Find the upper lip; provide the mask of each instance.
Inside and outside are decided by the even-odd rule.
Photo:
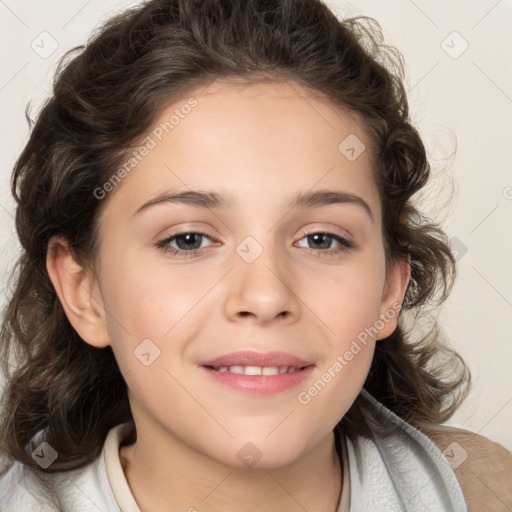
[[[221,367],[222,366],[248,366],[271,367],[295,367],[300,368],[312,365],[313,363],[297,357],[291,354],[281,351],[277,351],[259,352],[251,350],[242,350],[222,355],[213,359],[199,363],[203,366]]]

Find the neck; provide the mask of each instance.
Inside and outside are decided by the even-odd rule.
[[[242,468],[224,465],[174,438],[163,440],[153,432],[137,431],[137,442],[120,448],[120,458],[126,478],[141,512],[159,510],[196,512],[206,508],[212,512],[238,512],[246,503],[251,503],[251,511],[258,512],[298,511],[321,512],[336,512],[339,503],[343,477],[333,432],[312,449],[287,465],[275,468]]]

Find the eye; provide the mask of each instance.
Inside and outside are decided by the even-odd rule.
[[[217,242],[210,233],[187,231],[174,234],[156,243],[156,246],[165,253],[176,256],[193,257],[198,256],[200,252],[205,246],[201,243],[206,238],[213,242]],[[313,232],[315,233],[303,234],[301,240],[307,240],[308,243],[321,246],[320,248],[312,248],[318,255],[333,256],[343,252],[347,252],[354,247],[354,244],[342,237],[333,233],[323,232]],[[334,241],[338,245],[333,248],[329,248]],[[175,243],[177,247],[171,245]]]
[[[201,238],[207,238],[213,241],[215,241],[209,233],[187,231],[178,233],[156,243],[157,247],[165,253],[169,253],[172,255],[182,255],[186,257],[195,257],[202,247]],[[177,248],[169,244],[176,243]]]
[[[334,256],[339,253],[348,251],[353,248],[353,244],[341,236],[332,233],[324,232],[315,232],[304,235],[301,240],[306,240],[314,245],[320,245],[322,250],[319,252],[323,255]],[[333,241],[338,244],[335,248],[329,248],[329,247]]]

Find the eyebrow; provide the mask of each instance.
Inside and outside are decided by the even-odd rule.
[[[212,191],[190,190],[171,192],[164,192],[146,202],[142,205],[133,213],[132,217],[137,215],[153,206],[160,204],[185,204],[207,209],[214,208],[231,208],[236,206],[236,201],[233,195],[226,193],[222,194]],[[291,197],[287,205],[289,209],[302,208],[311,208],[325,206],[335,204],[353,204],[363,208],[373,222],[374,218],[372,211],[367,202],[358,196],[344,191],[324,190],[315,190],[317,191],[299,192]]]

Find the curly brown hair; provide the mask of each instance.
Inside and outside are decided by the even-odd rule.
[[[40,471],[63,471],[81,467],[98,457],[109,428],[132,419],[127,388],[110,346],[101,350],[83,342],[68,320],[45,267],[50,237],[59,234],[66,238],[79,264],[91,269],[98,252],[97,219],[107,200],[101,201],[92,192],[107,181],[155,120],[162,107],[185,93],[222,77],[255,81],[289,80],[326,96],[331,102],[360,116],[371,140],[371,157],[382,204],[383,234],[387,264],[396,259],[410,260],[411,276],[396,332],[377,343],[371,368],[363,388],[403,419],[423,431],[450,418],[469,391],[470,372],[460,356],[443,342],[436,321],[427,335],[414,340],[415,329],[406,330],[405,320],[416,317],[429,305],[442,303],[450,291],[455,275],[455,261],[443,230],[419,211],[411,199],[427,182],[431,170],[420,134],[411,124],[404,82],[403,58],[398,50],[383,43],[381,27],[374,19],[361,16],[340,20],[319,0],[152,0],[109,19],[85,44],[70,51],[61,59],[54,80],[52,97],[47,100],[34,123],[26,110],[32,134],[14,166],[11,189],[17,203],[16,230],[23,250],[11,276],[14,284],[1,329],[1,361],[6,380],[0,424],[0,450],[6,455]],[[48,470],[44,470],[33,460],[27,448],[35,434],[44,429],[46,441],[60,454]],[[335,429],[353,439],[366,433],[360,394]]]

